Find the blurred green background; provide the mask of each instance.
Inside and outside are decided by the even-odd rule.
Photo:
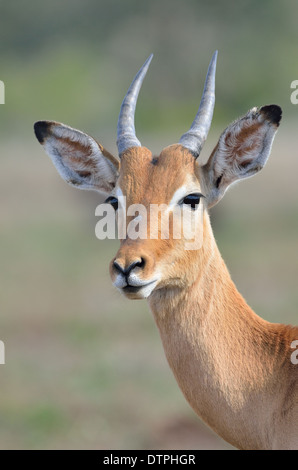
[[[298,229],[297,144],[298,107],[290,103],[291,81],[298,79],[298,34],[297,25],[298,5],[295,0],[236,1],[166,0],[141,1],[131,0],[61,0],[0,2],[0,78],[5,84],[5,105],[0,105],[0,156],[1,160],[0,237],[0,338],[6,346],[6,364],[0,367],[0,449],[231,449],[194,415],[184,399],[166,362],[157,329],[145,301],[128,301],[115,291],[109,279],[108,264],[117,248],[117,242],[98,241],[95,236],[95,208],[100,201],[99,195],[72,189],[62,181],[33,135],[33,123],[40,119],[58,120],[90,133],[116,154],[116,125],[120,104],[133,76],[150,53],[155,54],[139,99],[136,117],[137,134],[142,143],[156,152],[176,141],[189,127],[197,110],[208,64],[214,50],[219,49],[216,102],[213,125],[202,156],[207,157],[224,126],[253,106],[276,103],[283,107],[283,120],[274,144],[269,163],[261,174],[231,189],[221,203],[211,213],[216,239],[238,288],[258,314],[271,321],[297,324]]]

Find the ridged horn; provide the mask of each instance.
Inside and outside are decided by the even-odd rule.
[[[217,56],[218,52],[216,50],[211,60],[206,77],[204,89],[198,112],[189,130],[184,134],[182,136],[179,142],[180,144],[191,151],[197,159],[209,132],[213,115],[215,100],[215,77]]]
[[[135,135],[135,130],[134,119],[137,100],[139,92],[153,56],[153,54],[151,54],[138,72],[133,80],[123,101],[121,107],[118,120],[117,133],[117,142],[119,157],[126,150],[129,148],[142,145]]]

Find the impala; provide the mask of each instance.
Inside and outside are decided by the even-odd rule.
[[[159,330],[168,362],[185,397],[196,413],[220,436],[239,449],[298,449],[298,365],[291,361],[291,355],[298,338],[298,327],[269,323],[255,314],[237,290],[217,247],[211,227],[208,210],[220,200],[229,186],[236,181],[252,176],[263,168],[269,156],[273,140],[281,119],[281,108],[275,104],[252,109],[225,129],[206,164],[200,161],[200,154],[211,124],[215,99],[216,51],[210,63],[198,112],[190,128],[180,139],[179,143],[166,147],[157,157],[141,144],[135,134],[134,117],[137,98],[152,57],[148,58],[134,79],[122,103],[117,130],[118,160],[90,136],[60,123],[51,121],[40,121],[35,124],[35,134],[61,175],[67,182],[80,188],[107,193],[107,201],[117,210],[121,196],[125,196],[128,206],[140,203],[149,209],[150,204],[164,204],[173,220],[181,210],[192,212],[202,208],[202,217],[197,219],[196,230],[202,234],[202,243],[196,250],[186,250],[183,236],[175,240],[170,231],[170,238],[146,239],[133,239],[127,235],[120,242],[120,248],[109,266],[113,283],[128,299],[147,299]]]

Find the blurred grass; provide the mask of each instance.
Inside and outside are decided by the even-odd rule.
[[[33,135],[33,122],[40,119],[57,120],[91,133],[110,150],[116,152],[116,124],[120,104],[133,75],[152,51],[155,55],[139,99],[136,117],[137,134],[141,141],[155,152],[178,139],[189,126],[197,110],[208,62],[214,50],[219,49],[217,77],[217,99],[212,129],[202,157],[210,153],[222,129],[233,119],[255,105],[274,103],[282,105],[284,116],[268,165],[261,174],[231,189],[211,214],[218,244],[239,290],[258,314],[271,321],[297,324],[298,225],[297,152],[297,108],[290,103],[290,84],[297,76],[297,2],[273,0],[236,2],[156,0],[150,2],[93,0],[49,3],[27,0],[25,9],[21,0],[0,5],[1,79],[5,82],[6,104],[0,107],[0,261],[0,338],[6,346],[6,366],[0,366],[0,449],[96,448],[118,449],[139,448],[180,449],[231,448],[196,419],[182,396],[166,362],[157,330],[146,303],[125,300],[112,288],[107,265],[118,247],[116,242],[96,240],[94,232],[96,221],[94,210],[100,200],[99,196],[74,190],[61,181]]]
[[[21,0],[0,6],[0,38],[2,46],[0,78],[6,85],[6,106],[0,109],[0,136],[15,135],[26,137],[33,122],[38,119],[56,119],[76,127],[88,129],[92,133],[100,129],[103,138],[115,137],[114,131],[120,103],[133,75],[152,51],[155,55],[137,110],[137,125],[141,136],[144,129],[162,136],[173,129],[181,129],[181,134],[196,111],[208,63],[214,50],[219,49],[217,80],[217,103],[215,114],[218,123],[225,123],[255,104],[270,102],[282,102],[284,110],[291,116],[295,115],[295,108],[290,102],[290,83],[297,78],[296,51],[298,36],[296,25],[297,3],[293,0],[288,0],[286,6],[279,0],[245,1],[227,0],[224,4],[213,0],[208,2],[189,0],[183,3],[178,0],[153,0],[147,3],[130,0],[123,2],[119,0],[85,0],[84,5],[78,0],[63,4],[54,0],[48,6],[36,0],[28,0],[25,9]]]

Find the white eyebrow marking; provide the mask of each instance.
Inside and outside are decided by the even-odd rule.
[[[192,180],[188,181],[175,191],[169,203],[168,208],[170,210],[182,199],[189,194],[194,193],[200,193],[201,191],[200,187],[196,183],[196,182],[191,179]]]
[[[118,200],[118,202],[122,210],[126,210],[126,197],[124,196],[122,191],[120,187],[118,186],[119,187],[115,188],[115,196]]]
[[[181,200],[184,195],[185,197],[187,190],[187,186],[185,185],[183,185],[175,191],[169,203],[169,208],[170,208],[174,205],[175,205]]]
[[[123,197],[123,193],[120,187],[118,186],[115,191],[115,195],[117,198],[122,197]]]

